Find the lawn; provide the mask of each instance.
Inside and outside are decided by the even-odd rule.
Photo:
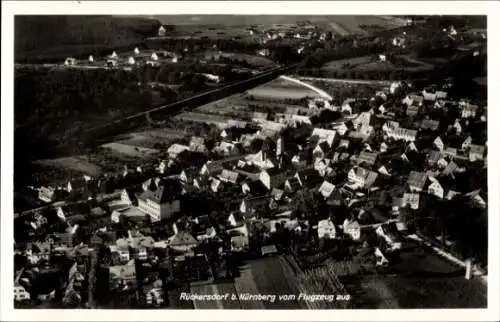
[[[388,61],[379,61],[375,55],[371,55],[369,56],[364,56],[340,60],[337,60],[326,63],[321,69],[325,71],[358,71],[365,72],[388,71],[404,70],[410,72],[414,72],[430,70],[434,69],[434,65],[421,61],[410,55],[405,55],[397,56],[392,59],[388,58]]]

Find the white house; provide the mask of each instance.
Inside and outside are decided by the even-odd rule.
[[[73,66],[77,64],[77,60],[76,59],[72,57],[69,57],[64,61],[64,65],[69,66]]]
[[[401,200],[401,207],[411,206],[410,207],[410,208],[415,210],[419,208],[420,195],[417,193],[405,193],[404,192],[403,197]]]
[[[181,152],[188,151],[190,150],[190,147],[185,145],[177,144],[177,143],[170,146],[167,151],[171,159],[176,159],[177,157]]]
[[[336,131],[320,128],[314,128],[313,133],[312,131],[311,137],[316,136],[320,137],[319,138],[319,143],[323,142],[327,142],[329,146],[332,146],[332,144],[334,140],[336,135]]]
[[[325,199],[329,198],[333,192],[335,188],[335,186],[327,181],[324,181],[318,190]]]
[[[362,188],[370,188],[373,184],[378,176],[379,175],[375,172],[361,167],[357,167],[351,169],[348,174],[348,180],[352,183],[354,183],[357,187]]]
[[[158,36],[160,37],[164,37],[166,34],[166,30],[164,26],[163,25],[159,27],[158,32]]]
[[[140,195],[138,197],[138,206],[139,210],[149,215],[152,222],[156,222],[167,218],[174,213],[180,211],[180,202],[172,193],[172,189],[170,189],[164,185],[160,185],[157,189],[153,191],[149,190],[145,191]]]
[[[443,199],[444,195],[444,192],[443,187],[442,187],[437,179],[430,177],[428,178],[433,182],[429,185],[428,189],[428,193],[431,195],[433,195],[441,199]]]
[[[14,299],[16,302],[20,302],[30,300],[30,295],[22,285],[15,285],[14,288]]]
[[[135,55],[139,55],[140,53],[140,49],[139,51],[138,47],[135,47],[134,52]]]
[[[334,224],[330,219],[326,219],[318,222],[318,226],[317,229],[318,233],[318,237],[322,239],[334,239],[336,236],[336,229]]]
[[[443,151],[444,149],[444,144],[441,138],[438,136],[433,142],[433,144],[438,150]]]
[[[354,240],[356,241],[360,239],[361,235],[361,228],[357,220],[350,220],[346,218],[343,223],[343,232],[348,235]]]
[[[131,55],[128,59],[128,61],[127,61],[129,65],[133,65],[135,64],[135,60]]]

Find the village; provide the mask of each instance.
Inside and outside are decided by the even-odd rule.
[[[65,186],[39,188],[39,199],[49,203],[67,198],[80,201],[19,215],[16,226],[16,250],[15,302],[39,303],[59,301],[71,307],[93,302],[92,298],[101,294],[113,294],[127,298],[126,307],[174,305],[169,298],[179,285],[206,283],[237,276],[239,261],[266,256],[291,256],[298,265],[308,268],[322,265],[323,261],[333,258],[339,262],[362,256],[358,269],[375,270],[388,269],[411,239],[429,238],[446,245],[455,243],[448,234],[435,231],[426,236],[414,233],[420,230],[417,213],[429,203],[447,205],[458,202],[483,210],[487,208],[484,181],[463,182],[463,177],[486,167],[486,142],[482,133],[486,126],[486,107],[464,98],[458,101],[447,99],[446,86],[417,89],[405,82],[394,82],[368,99],[358,100],[354,97],[339,104],[325,97],[311,99],[304,108],[310,109],[307,115],[285,114],[255,114],[252,122],[234,120],[225,124],[213,123],[212,127],[219,130],[218,139],[208,145],[204,137],[191,136],[187,144],[174,143],[167,150],[168,159],[159,160],[155,168],[129,167],[112,176],[94,178],[87,176],[70,180]],[[206,123],[211,119],[200,117],[188,121]],[[209,155],[218,156],[200,164]],[[469,279],[473,270],[468,266]],[[182,113],[177,121],[183,122]]]

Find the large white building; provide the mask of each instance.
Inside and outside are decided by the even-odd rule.
[[[150,216],[152,222],[156,222],[167,218],[180,210],[180,202],[178,198],[178,188],[173,184],[163,182],[154,190],[145,190],[138,198],[138,209]]]

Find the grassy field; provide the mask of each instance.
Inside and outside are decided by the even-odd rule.
[[[158,152],[158,150],[154,149],[147,148],[139,146],[130,145],[116,142],[111,142],[113,143],[109,143],[102,145],[103,148],[107,148],[112,150],[114,152],[128,156],[135,157],[146,157],[152,154],[154,154]]]
[[[252,89],[246,92],[250,95],[260,99],[269,99],[273,100],[288,99],[299,99],[307,97],[321,97],[318,93],[304,86],[288,81],[282,79],[278,79],[258,87]]]
[[[144,16],[148,18],[158,20],[164,24],[175,25],[213,25],[236,26],[261,25],[286,24],[294,24],[304,21],[309,21],[314,24],[326,24],[333,23],[337,24],[350,33],[363,32],[359,25],[378,25],[386,28],[397,27],[402,25],[401,19],[385,16],[363,15],[276,15],[177,15],[173,16],[161,15],[155,15],[153,16]]]
[[[432,64],[417,60],[413,56],[403,55],[395,58],[394,61],[389,60],[385,61],[379,61],[377,56],[364,56],[340,60],[337,60],[326,63],[321,69],[325,71],[359,71],[363,72],[387,71],[394,71],[403,69],[410,72],[415,72],[420,71],[431,70],[435,67]]]
[[[68,157],[53,159],[36,160],[34,163],[41,166],[47,166],[66,169],[72,171],[83,174],[86,174],[90,176],[98,176],[101,172],[101,168],[94,164],[89,162],[85,156],[76,156],[72,157]]]

